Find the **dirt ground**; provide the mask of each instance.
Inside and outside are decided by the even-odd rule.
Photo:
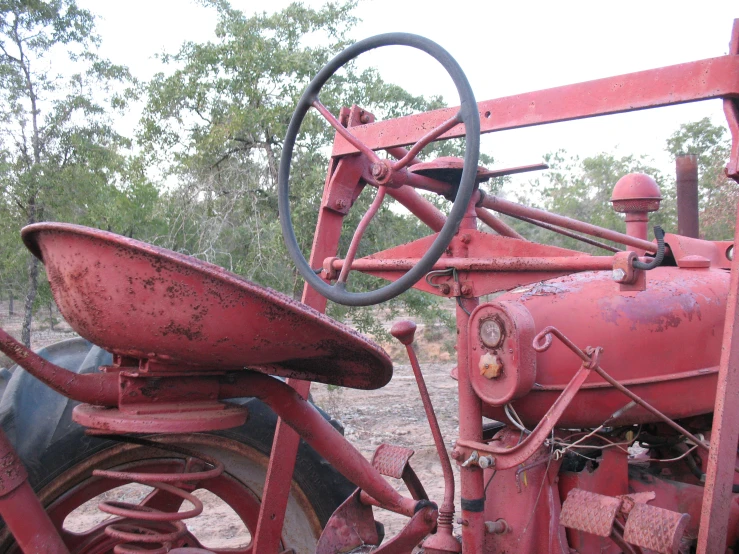
[[[370,461],[376,448],[384,443],[415,449],[411,464],[431,499],[440,503],[444,493],[442,471],[414,378],[403,348],[397,342],[384,345],[395,361],[394,377],[386,387],[375,391],[360,391],[315,384],[311,390],[314,402],[343,423],[346,437]],[[449,451],[458,434],[457,411],[457,382],[449,376],[454,365],[451,360],[453,334],[442,328],[425,328],[419,325],[417,347],[426,383]],[[205,491],[196,491],[206,507],[203,514],[187,522],[190,529],[206,546],[223,548],[243,546],[249,542],[248,531],[236,519],[229,507]],[[50,330],[48,319],[39,318],[33,329],[33,345],[35,349],[74,336],[74,332],[61,319],[55,323],[55,330]],[[97,510],[98,497],[76,510],[65,522],[65,528],[74,531],[84,531],[108,517]],[[106,494],[104,498],[130,502],[139,502],[150,489],[137,485],[128,485]],[[376,508],[374,517],[385,525],[386,540],[396,535],[408,519]],[[7,307],[0,302],[0,326],[15,336],[20,337],[20,314],[8,318]],[[387,478],[399,491],[407,492],[401,481]],[[457,481],[455,498],[459,507],[459,492],[458,475],[454,475]],[[0,367],[10,364],[0,359]]]

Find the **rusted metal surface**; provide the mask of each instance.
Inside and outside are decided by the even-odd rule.
[[[611,269],[612,258],[589,256],[577,251],[498,236],[471,228],[460,233],[459,240],[465,239],[465,256],[455,255],[453,248],[448,251],[452,254],[444,254],[434,266],[439,270],[450,269],[448,265],[459,263],[458,278],[460,285],[466,283],[472,287],[463,296],[477,296],[510,289],[560,276],[572,270],[584,270],[588,267],[596,266],[600,269]],[[370,274],[389,280],[396,280],[433,241],[434,237],[428,236],[355,261],[353,267],[364,265],[378,269],[366,270]],[[456,287],[451,269],[446,276],[438,275],[433,278],[433,283],[429,283],[429,275],[415,284],[414,288],[440,296],[458,296],[463,292]],[[342,263],[330,258],[331,266],[340,267]],[[482,270],[496,267],[496,271]],[[445,283],[448,287],[439,287]]]
[[[372,507],[364,504],[360,500],[360,491],[356,490],[334,513],[327,523],[319,540],[315,554],[326,554],[349,553],[357,547],[379,545],[379,539],[373,515]]]
[[[601,270],[611,270],[613,263],[613,258],[606,256],[596,256],[582,255],[578,257],[519,257],[475,258],[442,258],[434,264],[432,270],[452,268],[462,271],[495,272],[571,272]],[[396,272],[405,272],[417,264],[420,258],[387,259],[379,259],[375,257],[367,257],[354,261],[351,265],[352,269],[372,274]],[[346,264],[344,259],[332,259],[331,264],[332,269],[344,271]]]
[[[113,433],[148,433],[201,432],[227,429],[240,426],[246,422],[249,412],[243,407],[225,403],[215,402],[197,409],[188,403],[174,404],[161,404],[156,406],[156,411],[146,410],[126,410],[82,404],[75,407],[73,413],[73,420],[83,426]]]
[[[218,267],[199,260],[114,234],[69,224],[43,223],[24,228],[23,238],[30,249],[44,261],[56,302],[68,322],[80,335],[114,353],[169,364],[178,364],[219,371],[271,365],[270,373],[359,388],[376,388],[386,384],[392,374],[392,364],[382,349],[353,330],[284,295],[249,282]]]
[[[169,449],[188,457],[188,463],[182,473],[160,473],[133,471],[94,470],[92,476],[127,483],[137,483],[151,486],[155,490],[147,498],[152,499],[163,495],[174,500],[171,510],[165,510],[155,507],[153,502],[134,504],[126,502],[106,500],[99,504],[99,509],[104,512],[123,519],[108,524],[103,532],[116,543],[116,552],[133,554],[141,550],[140,545],[146,545],[148,551],[162,549],[166,552],[174,546],[184,546],[180,541],[189,533],[183,521],[197,516],[203,512],[203,503],[195,496],[182,487],[182,483],[189,482],[201,485],[207,480],[218,478],[224,471],[223,463],[212,457],[178,446],[168,445]],[[145,445],[157,447],[157,443],[141,439],[129,439]],[[193,507],[186,510],[179,509],[183,501],[189,502]],[[210,466],[210,469],[197,470],[193,468],[200,464]]]
[[[536,378],[536,353],[531,347],[535,334],[535,325],[533,317],[524,306],[516,302],[493,302],[480,305],[472,314],[470,319],[469,337],[474,348],[470,350],[470,366],[480,370],[472,372],[471,379],[473,388],[484,402],[489,405],[502,406],[527,394],[534,385]],[[488,339],[484,333],[487,328],[492,330],[493,337]],[[487,365],[493,365],[497,371],[491,373],[487,369]]]
[[[117,404],[118,390],[118,379],[116,375],[85,374],[81,375],[67,370],[47,361],[22,345],[0,328],[0,350],[16,363],[38,379],[64,396],[83,402],[94,404],[111,406]]]
[[[550,459],[549,447],[543,447],[532,456],[534,462],[541,462],[524,471],[518,484],[516,477],[518,467],[502,470],[492,467],[484,470],[484,482],[488,484],[484,511],[485,521],[494,522],[501,518],[505,519],[509,531],[502,533],[485,533],[483,553],[504,552],[570,554],[564,527],[559,524],[559,516],[563,500],[557,486],[560,474],[561,460]],[[515,447],[520,437],[518,430],[508,428],[497,434],[495,442],[503,446]]]
[[[182,472],[189,472],[190,479],[202,476],[203,481],[189,481],[182,486],[188,490],[200,489],[211,493],[232,508],[235,514],[254,537],[260,504],[259,489],[254,488],[253,476],[266,468],[267,459],[248,446],[220,436],[205,434],[159,435],[156,440],[168,452],[164,452],[158,447],[146,447],[139,444],[120,443],[96,453],[83,464],[75,465],[38,493],[54,525],[72,553],[112,552],[117,541],[106,534],[106,524],[116,521],[110,519],[85,531],[69,531],[62,526],[70,513],[87,502],[98,501],[97,497],[123,484],[121,480],[92,475],[92,470],[105,468],[127,473],[141,473],[163,478],[168,481],[182,478]],[[170,451],[182,446],[197,449],[199,459],[203,451],[216,453],[231,474],[224,473],[216,477],[204,463],[193,472],[194,462],[187,463],[189,456]],[[168,512],[177,512],[183,504],[181,499],[157,489],[140,501],[142,506]],[[312,526],[310,540],[301,540],[292,526],[287,526],[283,535],[298,552],[312,551],[320,531],[320,523],[316,520],[308,523]],[[291,495],[293,511],[297,506],[310,511],[310,504],[293,480]],[[146,526],[154,531],[171,532],[171,526],[165,523],[147,522]],[[191,533],[178,542],[203,548]],[[250,545],[232,550],[234,554],[254,554]],[[255,465],[244,464],[245,459]]]
[[[694,238],[699,238],[699,215],[698,192],[698,169],[697,156],[688,154],[676,157],[676,183],[678,218],[678,235]]]
[[[661,554],[678,554],[680,543],[690,518],[688,514],[683,514],[640,503],[635,503],[628,516],[624,530],[624,539],[629,543],[652,550]]]
[[[230,383],[222,386],[223,395],[234,398],[252,396],[260,399],[288,424],[310,445],[339,471],[387,508],[402,514],[409,515],[415,513],[416,501],[401,496],[343,436],[307,401],[288,385],[277,379],[257,373],[241,372],[233,375]]]
[[[68,554],[68,550],[27,480],[27,474],[15,450],[2,429],[0,429],[0,517],[13,535],[21,551],[29,553]]]
[[[414,455],[414,450],[398,446],[383,443],[379,445],[374,454],[372,460],[372,464],[381,474],[398,479],[402,478],[405,469],[410,459]]]
[[[662,197],[659,187],[652,177],[641,173],[630,173],[621,178],[614,187],[611,202],[616,212],[625,214],[626,230],[627,235],[647,241],[649,232],[648,225],[650,212],[658,211]],[[644,255],[645,249],[632,249],[640,256]]]
[[[478,451],[492,456],[495,462],[493,466],[497,469],[509,469],[527,461],[539,450],[554,428],[561,425],[561,418],[563,413],[571,404],[580,387],[590,374],[590,369],[583,363],[564,389],[532,432],[519,443],[511,447],[502,447],[496,444],[485,444],[480,442],[461,439],[457,441],[457,445],[468,451]]]
[[[13,446],[8,439],[4,431],[0,428],[0,498],[5,497],[18,488],[27,481],[27,472]]]
[[[672,419],[664,414],[640,397],[628,389],[607,373],[600,366],[600,359],[603,351],[603,347],[587,347],[585,352],[581,350],[557,329],[553,327],[548,327],[539,333],[534,341],[534,348],[540,352],[547,350],[552,342],[552,335],[556,337],[581,359],[586,368],[591,369],[617,390],[629,398],[657,418],[657,420],[671,427],[680,434],[691,440],[697,446],[707,450],[707,445],[701,440],[685,429]],[[612,418],[604,418],[604,421],[612,421]]]
[[[560,524],[566,527],[603,537],[607,537],[611,535],[615,519],[620,509],[622,502],[616,498],[593,493],[578,489],[573,489],[564,501],[559,519]]]
[[[725,324],[723,328],[721,353],[713,419],[711,447],[708,458],[709,462],[706,474],[705,493],[703,501],[697,550],[699,554],[710,554],[714,552],[723,552],[726,546],[730,506],[732,502],[732,489],[739,432],[739,373],[736,369],[739,363],[739,256],[735,256],[732,264],[730,285],[726,303]],[[737,48],[739,25],[735,25],[735,33],[732,46]],[[734,250],[739,246],[739,232],[735,235]],[[739,217],[735,229],[739,230]]]
[[[483,195],[481,205],[486,208],[515,217],[521,216],[540,221],[582,233],[630,246],[649,252],[656,252],[657,248],[655,244],[642,239],[607,229],[535,208],[524,206],[493,195]]]
[[[596,345],[604,347],[600,362],[615,379],[673,420],[708,413],[713,410],[729,280],[728,272],[718,269],[688,271],[673,267],[659,267],[647,273],[647,288],[644,292],[620,294],[610,273],[581,273],[515,289],[500,296],[495,300],[521,302],[533,316],[537,332],[552,324],[579,346]],[[570,380],[577,358],[563,345],[555,344],[545,352],[537,355],[537,383],[529,395],[515,402],[515,408],[525,424],[531,427],[537,424]],[[579,391],[577,401],[562,415],[561,426],[574,428],[598,426],[624,405],[625,397],[596,374],[592,374]],[[617,423],[621,425],[655,421],[654,415],[638,407],[622,415]],[[484,415],[505,422],[505,415],[501,409],[485,406]]]
[[[417,544],[427,535],[431,532],[436,524],[438,513],[435,505],[429,502],[428,505],[416,512],[404,527],[397,535],[374,551],[378,554],[404,554],[412,551]],[[439,541],[424,549],[430,554],[453,554],[462,550],[459,544],[450,534],[443,539],[445,542],[441,545]],[[445,539],[453,540],[457,548],[456,550],[451,550],[445,549],[441,550],[436,548],[437,545],[446,546],[448,543]],[[433,535],[432,539],[438,535]]]
[[[273,552],[277,550],[284,523],[291,479],[294,469],[299,443],[299,435],[280,418],[277,423],[261,505],[253,541],[255,551]],[[356,183],[363,170],[363,165],[351,159],[331,160],[328,170],[309,263],[312,267],[337,249],[341,233],[341,223],[357,191]],[[306,283],[303,290],[302,302],[320,312],[325,312],[327,300]],[[359,124],[363,119],[367,122],[374,120],[374,116],[356,107],[342,111],[342,118],[349,126]],[[311,382],[289,378],[286,382],[304,399],[309,395]],[[349,183],[349,187],[339,186],[343,194],[338,198],[331,198],[332,193],[337,187],[331,185]],[[418,195],[414,190],[410,189],[409,196]],[[343,201],[345,208],[339,208]]]
[[[723,103],[724,111],[732,138],[731,153],[726,169],[726,174],[735,180],[739,179],[739,101],[736,95],[733,97],[724,98]],[[739,58],[739,19],[735,19],[732,31],[728,54]]]
[[[566,230],[556,226],[519,215],[520,216],[510,216],[528,223],[577,240],[612,252],[620,252],[618,248],[612,246]],[[483,208],[477,208],[477,216],[483,221],[487,223],[486,218],[494,217],[489,211]]]
[[[729,55],[544,90],[479,102],[478,109],[481,115],[481,133],[492,132],[609,114],[613,114],[701,100],[739,97],[739,58],[732,49]],[[379,122],[356,129],[353,134],[372,150],[410,144],[422,137],[426,130],[443,122],[459,108],[452,107],[415,115]],[[358,151],[338,136],[334,143],[333,156],[347,155]],[[463,130],[455,127],[441,138],[459,137]]]
[[[686,267],[686,259],[692,256],[698,256],[709,261],[709,266],[713,268],[731,269],[731,261],[728,256],[728,251],[733,245],[733,241],[709,241],[686,237],[675,234],[667,233],[664,239],[670,250],[671,255],[675,261],[678,267]]]
[[[579,489],[598,494],[622,499],[629,491],[630,485],[629,480],[628,453],[616,448],[603,449],[602,455],[598,460],[597,466],[587,467],[582,471],[578,471],[574,468],[564,468],[559,472],[558,490],[561,498],[566,498],[572,489]],[[585,553],[596,552],[606,554],[621,554],[610,537],[598,536],[573,529],[566,529],[568,544],[577,551]],[[623,512],[623,504],[621,510]]]

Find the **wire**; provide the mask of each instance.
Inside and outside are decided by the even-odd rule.
[[[628,447],[636,441],[641,433],[641,426],[633,439],[626,442],[616,443],[597,433],[606,425],[607,421],[599,427],[589,432],[584,436],[573,443],[563,442],[567,439],[583,433],[577,433],[568,437],[561,441],[555,441],[556,446],[564,447],[554,452],[555,459],[559,459],[567,452],[573,449],[606,450],[604,449],[615,447],[628,454],[628,449],[623,447]],[[581,444],[585,439],[596,437],[609,444],[601,445]]]
[[[524,433],[531,434],[531,432],[525,426],[512,405],[513,404],[507,403],[504,407],[504,411],[510,422],[518,429]]]
[[[484,489],[483,497],[486,498],[486,492],[488,487],[493,479],[497,473],[497,470],[494,470],[491,476],[485,486]]]
[[[649,458],[647,459],[637,459],[631,460],[629,461],[635,463],[654,462],[666,463],[678,461],[684,458],[689,454],[698,448],[697,444],[679,456],[674,458],[666,459]]]

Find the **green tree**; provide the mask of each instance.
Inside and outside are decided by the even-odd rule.
[[[645,158],[631,155],[619,157],[606,153],[582,159],[576,156],[568,156],[563,150],[545,156],[545,161],[551,166],[544,176],[531,182],[527,190],[519,196],[519,201],[562,215],[603,227],[625,232],[625,223],[622,215],[615,212],[610,201],[613,189],[618,180],[628,173],[637,172],[646,173],[655,179],[660,187],[663,198],[659,212],[650,215],[651,225],[661,224],[665,229],[675,228],[675,204],[674,185],[656,168],[650,165]],[[593,253],[604,253],[601,249],[561,235],[508,218],[509,222],[528,238],[536,241]],[[531,202],[531,198],[538,199]]]
[[[160,244],[220,264],[257,282],[299,297],[303,283],[284,247],[278,219],[276,191],[277,166],[286,129],[297,101],[308,82],[332,56],[349,44],[348,32],[354,24],[353,3],[329,3],[316,11],[296,3],[277,13],[247,16],[224,1],[208,2],[218,10],[217,40],[203,44],[187,43],[175,54],[162,57],[174,70],[157,75],[149,85],[149,97],[139,136],[152,166],[162,168],[164,177],[177,182],[163,198],[169,233],[156,239]],[[317,113],[308,113],[294,154],[291,175],[294,223],[304,252],[309,252],[328,164],[327,151],[335,132]],[[361,70],[352,64],[333,77],[321,92],[321,101],[336,115],[342,106],[360,105],[380,118],[394,117],[441,106],[441,99],[416,97],[384,81],[376,69]],[[378,214],[363,239],[359,256],[428,234],[418,221],[386,206]],[[369,187],[349,214],[345,228],[353,230],[372,197]],[[365,310],[353,310],[350,316],[363,331],[379,332],[378,322]],[[403,296],[403,305],[422,312],[436,305],[425,295],[410,293]],[[331,314],[342,319],[349,314],[343,307],[331,306]],[[369,285],[371,278],[357,275],[354,283]],[[345,252],[350,236],[342,237],[341,252]]]
[[[25,302],[22,341],[29,346],[32,316],[39,283],[39,263],[32,255],[19,256],[17,251],[23,251],[17,232],[22,225],[53,219],[77,222],[132,234],[139,219],[121,214],[120,205],[139,196],[150,199],[157,192],[144,180],[141,164],[125,155],[131,142],[114,130],[110,116],[113,111],[124,107],[133,94],[129,71],[97,56],[95,50],[99,40],[94,31],[94,16],[89,12],[79,8],[73,0],[1,0],[0,8],[0,102],[2,169],[0,173],[0,209],[5,217],[0,242],[3,250],[1,276],[14,284],[24,275]]]

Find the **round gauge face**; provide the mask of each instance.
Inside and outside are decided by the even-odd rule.
[[[729,259],[727,260],[733,261],[734,253],[734,247],[732,244],[726,251],[726,257]]]
[[[503,337],[503,330],[500,323],[494,319],[487,319],[481,323],[479,332],[482,343],[489,348],[494,348],[500,345]]]

